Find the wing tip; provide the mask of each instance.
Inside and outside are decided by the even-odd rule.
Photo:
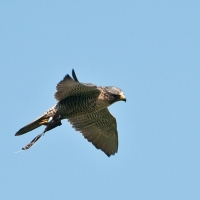
[[[72,69],[72,76],[76,82],[80,82],[78,80],[74,69]]]
[[[117,153],[118,150],[113,150],[110,152],[103,151],[102,149],[101,149],[108,157],[113,156]]]

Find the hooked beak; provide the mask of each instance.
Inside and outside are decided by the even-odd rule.
[[[126,102],[126,97],[122,94],[121,94],[119,99]]]

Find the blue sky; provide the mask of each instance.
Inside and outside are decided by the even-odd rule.
[[[200,81],[200,22],[200,1],[89,1],[0,1],[0,28],[1,104],[1,124],[0,128],[1,136],[0,148],[1,166],[0,185],[1,189],[0,194],[1,199],[67,199],[108,200],[112,199],[141,200],[200,200],[200,194],[200,95],[199,91]],[[64,120],[62,126],[47,133],[38,144],[29,150],[18,154],[14,153],[43,131],[43,127],[20,137],[14,137],[15,133],[22,127],[33,120],[56,103],[54,95],[56,85],[67,73],[71,73],[73,67],[80,81],[100,85],[121,87],[127,98],[127,103],[119,102],[109,108],[112,114],[117,118],[119,139],[119,149],[117,154],[109,158],[90,144]]]

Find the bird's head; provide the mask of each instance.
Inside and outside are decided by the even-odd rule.
[[[118,88],[113,86],[108,86],[110,87],[105,87],[105,91],[108,96],[108,101],[109,99],[110,104],[112,104],[118,101],[125,101],[126,103],[126,97],[124,95],[122,90]]]

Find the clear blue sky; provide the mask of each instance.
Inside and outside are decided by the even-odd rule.
[[[112,200],[134,200],[200,200],[200,194],[200,49],[200,1],[185,0],[169,1],[104,1],[74,1],[9,1],[1,0],[0,5],[0,34],[1,122],[0,131],[1,135],[0,148],[1,165],[0,169],[0,199],[27,199],[32,200],[39,199]],[[120,102],[110,107],[110,111],[117,118],[119,138],[119,150],[117,154],[109,158],[90,144],[65,120],[62,126],[48,132],[42,140],[30,150],[17,154],[13,153],[19,150],[44,129],[42,127],[20,137],[14,137],[15,133],[23,126],[30,122],[56,103],[54,95],[56,85],[67,73],[71,73],[73,67],[80,81],[108,86],[112,85],[122,88],[127,98],[127,103]]]

